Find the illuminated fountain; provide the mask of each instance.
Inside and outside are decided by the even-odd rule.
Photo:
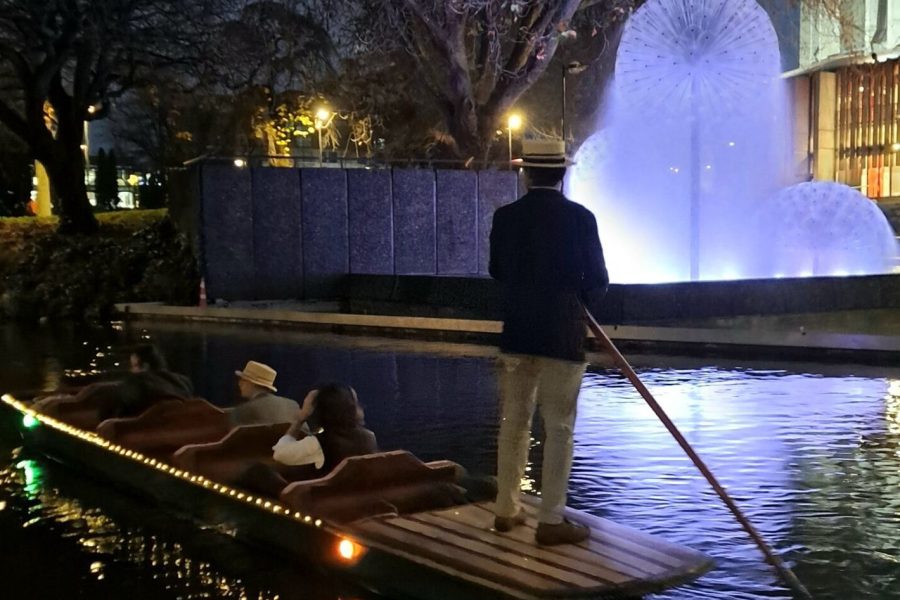
[[[587,140],[578,151],[566,186],[571,197],[589,207],[596,214],[611,276],[614,282],[626,283],[872,273],[888,272],[896,255],[896,244],[888,222],[871,201],[860,202],[859,194],[840,184],[795,186],[786,189],[790,128],[775,31],[767,14],[754,0],[651,0],[634,13],[625,26],[618,53],[615,73],[602,119],[603,127]]]

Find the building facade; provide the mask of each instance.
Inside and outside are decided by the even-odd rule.
[[[794,104],[795,170],[798,180],[805,173],[806,178],[837,181],[858,189],[871,198],[881,201],[900,198],[900,0],[812,0],[801,3],[798,36],[798,68],[786,73]]]

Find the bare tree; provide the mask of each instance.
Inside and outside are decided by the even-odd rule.
[[[87,199],[84,178],[84,155],[82,149],[85,122],[105,116],[112,100],[136,84],[147,72],[175,64],[192,64],[196,58],[198,29],[191,27],[210,15],[202,0],[0,0],[0,71],[9,75],[16,85],[14,91],[0,99],[0,122],[25,142],[32,157],[45,165],[60,208],[60,231],[66,233],[92,233],[97,226]],[[45,112],[49,109],[55,114],[56,124],[52,129],[45,123]]]
[[[367,44],[394,47],[400,44],[415,56],[419,66],[421,84],[440,107],[455,153],[464,158],[488,160],[500,121],[513,104],[545,71],[561,40],[574,35],[570,27],[571,21],[583,0],[387,0],[371,3],[356,15],[365,26],[360,36]],[[629,12],[622,12],[622,6],[638,4],[613,0],[609,2],[586,2],[596,19],[620,19]]]

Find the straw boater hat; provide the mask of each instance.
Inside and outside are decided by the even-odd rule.
[[[542,168],[562,168],[573,165],[575,163],[566,157],[565,142],[560,139],[548,139],[534,140],[524,139],[522,146],[522,157],[512,160],[513,165],[519,167]]]
[[[249,382],[276,392],[278,390],[273,386],[277,373],[276,371],[267,365],[253,361],[249,361],[246,365],[243,371],[234,371],[237,376]]]

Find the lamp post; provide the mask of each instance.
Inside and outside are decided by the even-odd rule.
[[[509,115],[507,120],[508,140],[508,152],[510,165],[512,161],[512,131],[520,128],[522,124],[522,117],[516,113]]]
[[[335,114],[323,107],[319,109],[316,114],[316,124],[315,124],[318,134],[319,167],[323,167],[323,149],[322,130],[329,125]]]
[[[561,122],[562,136],[564,141],[568,142],[566,118],[567,94],[566,76],[569,74],[577,75],[587,69],[587,66],[577,61],[572,61],[562,66],[561,89]]]

